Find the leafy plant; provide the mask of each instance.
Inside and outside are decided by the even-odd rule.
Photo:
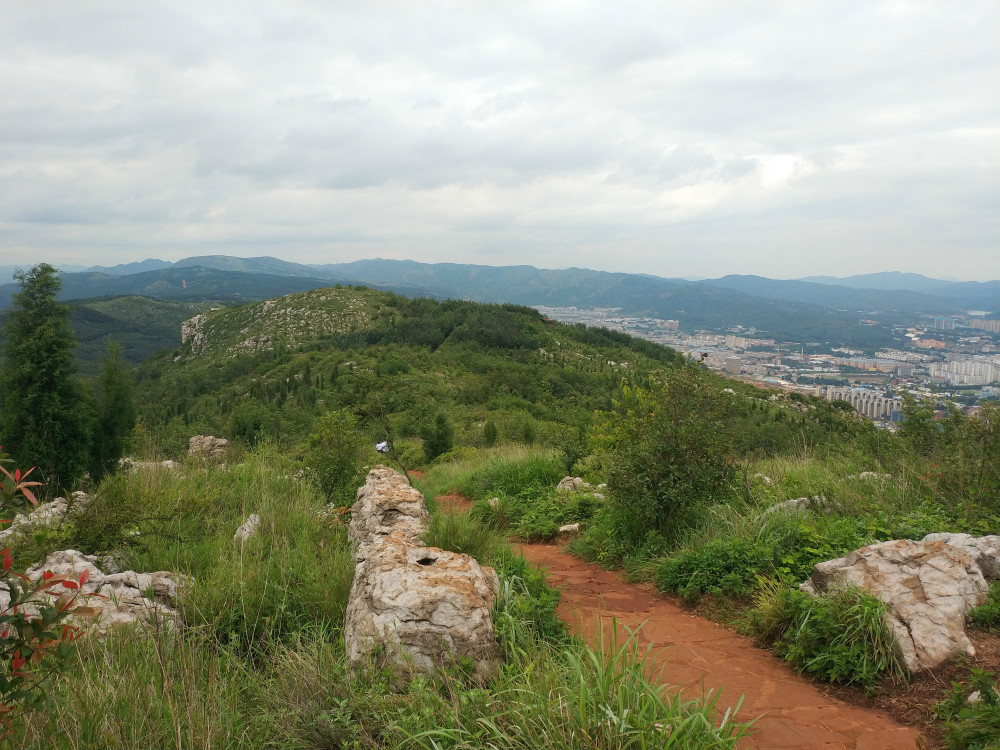
[[[972,669],[967,687],[953,682],[951,695],[937,707],[936,715],[945,720],[945,735],[949,750],[1000,750],[1000,688],[997,683],[997,676],[985,670]],[[972,690],[978,692],[978,699],[970,702],[967,697]]]
[[[970,610],[967,615],[968,623],[978,628],[995,632],[1000,631],[1000,581],[991,581],[989,591],[988,598],[985,603]]]
[[[845,588],[820,596],[812,596],[797,589],[789,589],[784,592],[784,603],[789,627],[776,645],[777,652],[798,669],[834,683],[859,684],[871,693],[883,677],[905,678],[908,673],[897,645],[884,619],[887,605],[870,595],[855,589]]]

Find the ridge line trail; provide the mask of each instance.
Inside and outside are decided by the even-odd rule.
[[[827,696],[770,652],[755,647],[751,641],[710,621],[689,613],[654,592],[650,587],[622,582],[620,575],[574,557],[552,545],[523,544],[519,546],[527,561],[546,570],[550,584],[563,592],[557,612],[575,634],[592,640],[600,622],[609,634],[612,617],[631,630],[643,625],[637,638],[643,646],[653,643],[652,655],[658,660],[654,672],[663,683],[680,687],[688,699],[701,695],[703,689],[722,690],[718,705],[721,712],[745,696],[737,718],[744,721],[757,717],[750,736],[739,744],[748,750],[917,750],[919,731],[899,724],[884,713],[848,704]]]

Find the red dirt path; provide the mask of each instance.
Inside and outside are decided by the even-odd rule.
[[[624,583],[619,575],[578,559],[550,545],[522,545],[524,556],[533,564],[547,569],[550,583],[562,589],[562,600],[558,612],[575,633],[592,638],[601,620],[608,632],[612,618],[631,629],[643,625],[638,637],[643,644],[651,643],[663,683],[680,686],[688,698],[699,696],[703,689],[722,690],[718,706],[723,710],[745,696],[738,717],[745,721],[757,716],[752,736],[740,743],[742,748],[757,750],[916,750],[919,733],[892,720],[889,716],[828,697],[769,652],[756,648],[750,641],[707,620],[688,613],[644,586]]]

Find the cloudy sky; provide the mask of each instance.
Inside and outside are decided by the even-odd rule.
[[[268,255],[310,264],[378,257],[558,268],[573,266],[696,278],[749,272],[781,278],[901,270],[966,279],[1000,278],[1000,5],[995,0],[720,2],[289,2],[0,0],[0,263],[111,264],[157,257],[168,261],[199,254]]]

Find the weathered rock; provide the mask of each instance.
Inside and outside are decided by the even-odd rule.
[[[768,476],[762,473],[757,473],[753,474],[753,479],[757,479],[761,481],[764,485],[769,486],[773,485],[773,480]]]
[[[586,482],[580,477],[565,476],[557,485],[557,490],[578,492],[583,491],[587,491],[593,489],[592,485]]]
[[[119,469],[132,473],[139,471],[164,470],[176,471],[179,467],[178,464],[172,460],[164,460],[159,462],[151,461],[136,461],[129,457],[125,457],[119,460]]]
[[[491,498],[487,501],[489,508],[495,511],[499,510],[500,506],[500,500],[497,496],[493,498]]]
[[[775,512],[804,512],[810,510],[818,510],[825,513],[842,512],[842,506],[834,501],[829,501],[823,496],[819,495],[815,495],[810,497],[803,497],[791,499],[776,504],[768,508],[764,511],[764,515]]]
[[[247,519],[237,530],[234,535],[234,541],[244,543],[256,534],[260,523],[260,516],[257,514],[251,514]]]
[[[32,529],[53,527],[62,524],[71,512],[80,512],[89,502],[89,497],[85,492],[77,491],[72,494],[69,500],[63,497],[56,498],[50,502],[41,504],[35,508],[27,515],[19,513],[14,519],[9,527],[0,532],[0,546],[10,537],[26,533],[30,533]]]
[[[205,315],[199,314],[181,323],[181,334],[182,344],[191,341],[191,348],[193,352],[200,350],[204,345],[206,337],[203,327],[206,319]]]
[[[574,523],[572,524],[567,524],[559,527],[559,533],[562,535],[570,536],[578,534],[580,531],[580,523]]]
[[[153,628],[164,627],[172,629],[180,625],[181,617],[176,608],[177,598],[182,588],[193,583],[193,579],[169,572],[137,573],[133,570],[108,575],[97,566],[98,558],[72,550],[51,553],[43,563],[26,571],[27,577],[36,582],[47,572],[77,580],[84,571],[88,571],[89,578],[80,589],[81,595],[78,602],[98,611],[95,617],[73,617],[70,622],[102,638],[114,628],[134,623]],[[0,583],[0,611],[9,605],[9,590]],[[66,590],[60,590],[42,594],[42,603],[49,603]],[[27,604],[23,607],[30,616],[38,612],[36,604]]]
[[[228,448],[229,442],[225,439],[212,436],[206,436],[198,435],[190,438],[188,456],[198,456],[206,458],[214,458],[223,455]]]
[[[985,578],[989,580],[1000,580],[1000,536],[996,535],[977,537],[963,533],[932,533],[923,538],[922,542],[941,542],[959,548],[971,557],[979,567]]]
[[[408,485],[403,475],[380,465],[370,472],[352,510],[349,536],[354,544],[356,568],[346,615],[345,632],[349,662],[354,669],[374,656],[379,667],[394,666],[399,676],[430,673],[436,668],[464,658],[471,659],[480,678],[487,678],[496,672],[499,654],[489,613],[500,584],[494,569],[482,566],[469,556],[424,546],[419,540],[426,527],[428,516],[421,494]]]
[[[961,653],[973,655],[975,651],[965,632],[965,617],[970,608],[986,602],[988,587],[980,569],[966,552],[942,542],[916,542],[908,540],[895,540],[864,547],[844,557],[817,564],[810,580],[802,585],[803,590],[815,593],[843,586],[854,586],[873,595],[888,605],[887,621],[899,645],[907,667],[913,672],[930,669]]]

